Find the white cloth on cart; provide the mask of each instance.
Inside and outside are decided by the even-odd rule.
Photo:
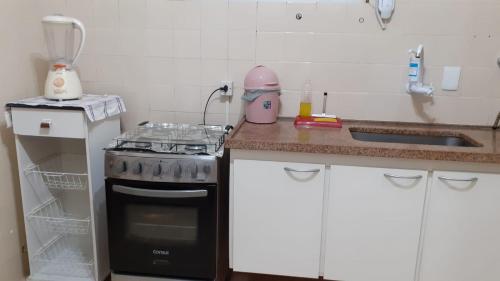
[[[47,108],[53,108],[55,109],[65,107],[73,107],[76,109],[84,109],[89,120],[93,122],[105,119],[126,112],[124,101],[120,96],[114,95],[83,95],[81,99],[75,100],[60,101],[47,99],[41,96],[14,101],[7,104],[7,107],[17,106],[15,105],[33,107],[41,106]]]

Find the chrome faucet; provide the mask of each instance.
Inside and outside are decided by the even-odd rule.
[[[499,112],[496,119],[494,124],[492,128],[495,129],[493,130],[499,129],[500,121],[500,112]]]

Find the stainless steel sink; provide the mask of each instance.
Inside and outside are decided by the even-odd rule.
[[[455,134],[443,132],[398,133],[394,133],[391,131],[386,129],[368,128],[350,128],[350,132],[353,138],[360,141],[371,142],[398,143],[407,144],[434,145],[460,147],[481,147],[482,145],[466,135],[460,134]]]

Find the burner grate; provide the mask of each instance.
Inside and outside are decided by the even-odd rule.
[[[129,132],[127,132],[116,138],[108,147],[108,149],[145,151],[161,153],[190,154],[196,154],[213,155],[217,154],[224,144],[226,132],[222,126],[208,126],[181,124],[157,123],[148,123]]]

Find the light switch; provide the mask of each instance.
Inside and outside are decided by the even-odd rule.
[[[448,91],[457,91],[459,87],[460,76],[461,74],[461,67],[444,67],[443,74],[442,86],[441,86],[443,90]]]

